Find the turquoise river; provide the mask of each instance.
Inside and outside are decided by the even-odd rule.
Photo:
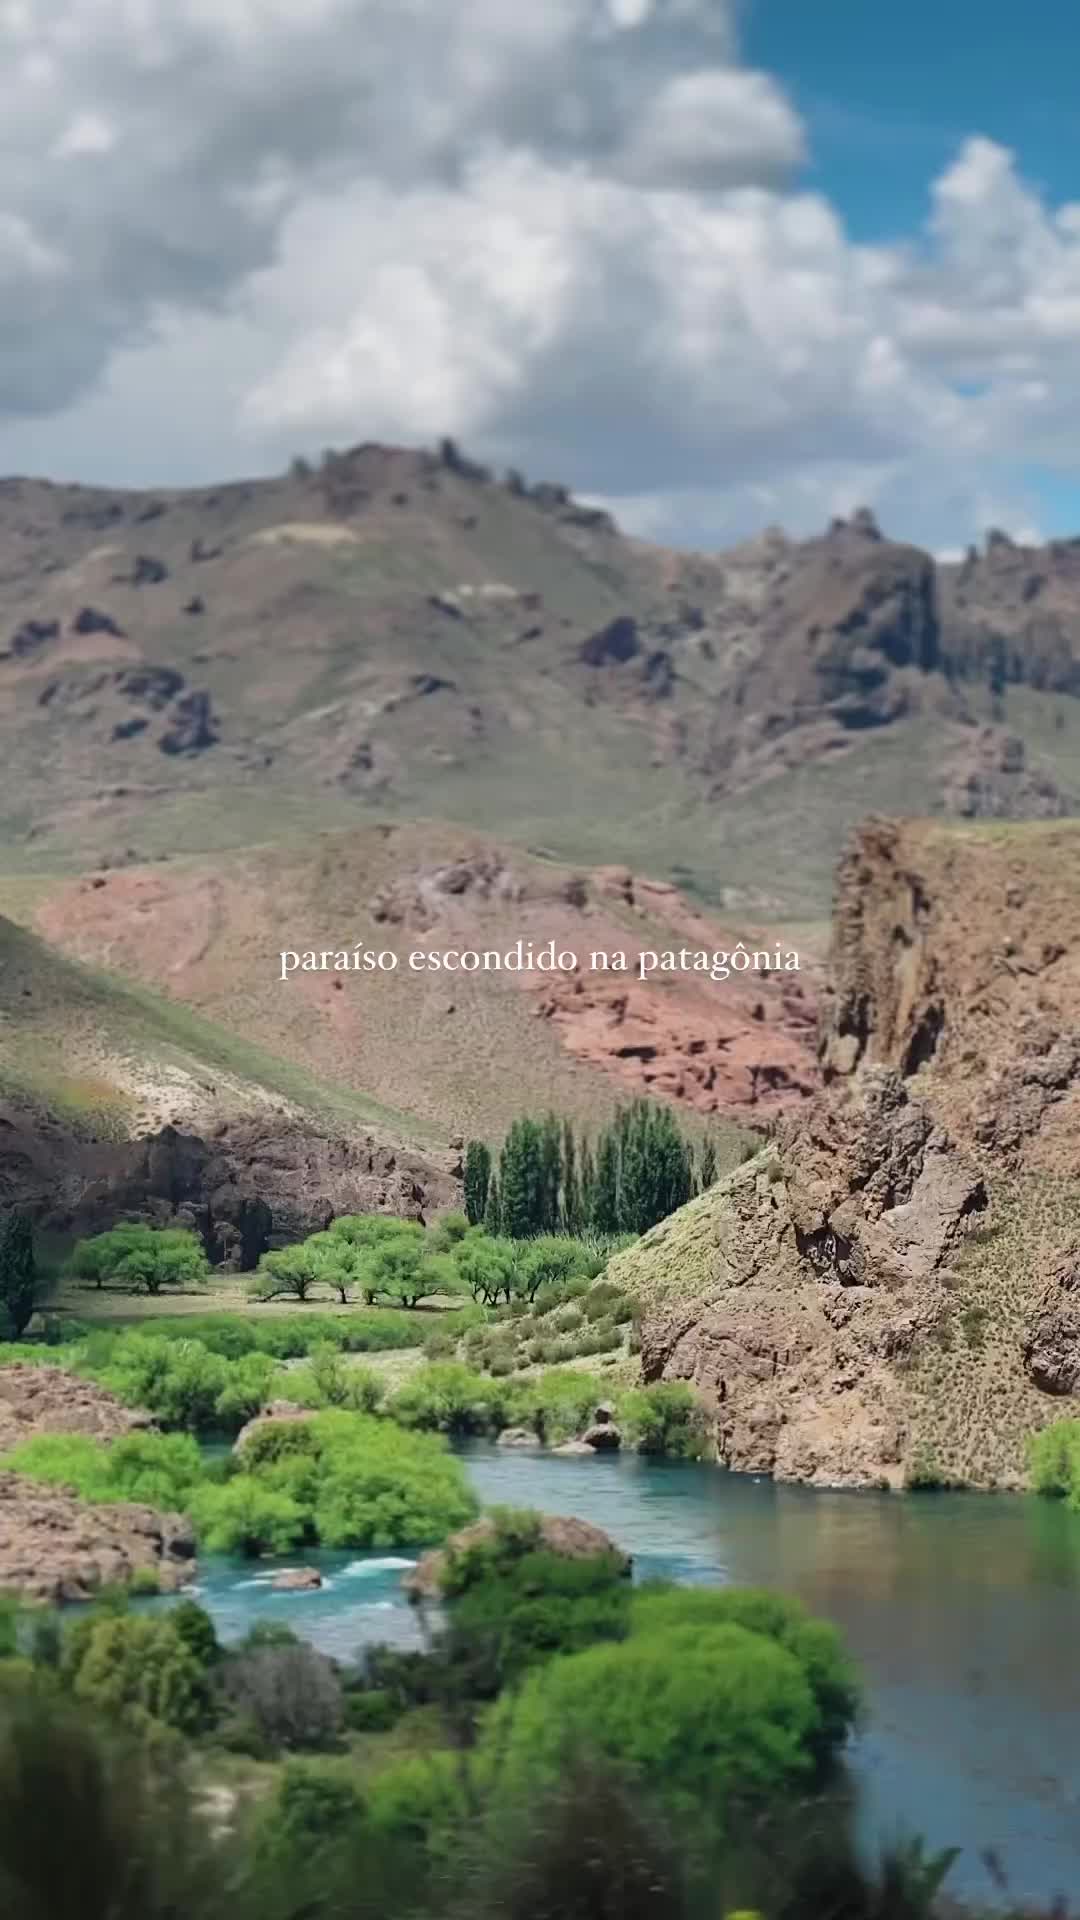
[[[564,1458],[475,1446],[464,1452],[482,1500],[579,1516],[603,1526],[634,1558],[636,1578],[661,1575],[696,1584],[767,1584],[790,1592],[841,1626],[864,1675],[868,1711],[850,1755],[867,1842],[905,1830],[963,1850],[949,1884],[955,1893],[994,1899],[982,1854],[992,1848],[1005,1867],[1012,1899],[1036,1900],[1080,1889],[1080,1515],[1020,1495],[840,1493],[785,1487],[703,1466],[628,1458]],[[371,1641],[415,1642],[415,1623],[399,1587],[412,1555],[402,1554],[322,1554],[309,1556],[325,1573],[323,1589],[309,1594],[271,1593],[272,1567],[217,1559],[202,1564],[199,1591],[225,1639],[238,1638],[258,1618],[282,1619],[326,1651],[345,1660]]]

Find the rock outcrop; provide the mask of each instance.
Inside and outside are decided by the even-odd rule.
[[[0,1368],[0,1453],[6,1453],[25,1439],[42,1432],[78,1434],[107,1442],[133,1431],[150,1429],[154,1424],[149,1414],[125,1407],[106,1389],[61,1369],[17,1363]]]
[[[1024,1484],[1026,1436],[1055,1416],[1080,1383],[1080,1257],[1072,1249],[1078,1194],[1075,1144],[1080,1124],[1080,829],[1064,823],[958,829],[876,820],[860,829],[839,873],[830,980],[824,996],[820,1053],[825,1088],[807,1107],[778,1121],[769,1148],[613,1261],[609,1274],[643,1299],[642,1364],[646,1378],[692,1381],[712,1414],[718,1456],[733,1466],[821,1484],[891,1484],[941,1477],[979,1486]]]
[[[623,1573],[629,1577],[633,1562],[602,1529],[576,1518],[542,1514],[539,1518],[539,1543],[547,1551],[573,1560],[603,1555],[617,1555]],[[494,1520],[484,1518],[450,1536],[444,1547],[426,1552],[403,1578],[402,1586],[413,1603],[437,1602],[441,1595],[441,1581],[449,1556],[483,1544],[496,1536]]]
[[[283,1400],[276,1400],[269,1403],[256,1415],[245,1423],[239,1432],[234,1443],[233,1452],[238,1455],[245,1450],[252,1438],[281,1423],[307,1422],[314,1418],[314,1411]]]
[[[162,1591],[176,1591],[195,1576],[195,1541],[189,1522],[181,1515],[159,1513],[148,1507],[132,1505],[91,1505],[60,1488],[43,1486],[11,1472],[0,1472],[0,1591],[16,1593],[29,1600],[61,1602],[90,1600],[102,1587],[127,1584],[138,1576],[153,1576]]]
[[[191,1226],[202,1235],[213,1261],[236,1270],[251,1271],[266,1247],[305,1237],[342,1213],[384,1211],[412,1219],[454,1203],[460,1191],[450,1158],[445,1165],[369,1135],[334,1135],[291,1117],[272,1114],[223,1122],[206,1134],[167,1125],[148,1137],[125,1142],[95,1141],[73,1134],[57,1116],[26,1110],[17,1102],[0,1102],[0,1203],[24,1205],[44,1228],[88,1234],[110,1226],[120,1217]]]
[[[697,1202],[709,1238],[698,1300],[657,1306],[644,1320],[641,1358],[645,1380],[686,1379],[697,1388],[714,1418],[718,1458],[735,1468],[823,1484],[899,1484],[910,1435],[894,1365],[939,1320],[948,1299],[940,1277],[948,1259],[987,1202],[983,1179],[890,1070],[872,1071],[848,1103],[821,1102],[779,1133],[776,1144]],[[639,1254],[648,1259],[649,1235]]]
[[[820,1055],[825,1082],[842,1083],[870,1064],[926,1078],[925,1096],[955,1137],[999,1165],[1056,1170],[1073,1166],[1080,1118],[1080,834],[1071,823],[958,830],[873,819],[857,832],[839,868],[829,986],[823,998]]]
[[[1041,1297],[1029,1320],[1024,1339],[1023,1354],[1026,1369],[1035,1386],[1045,1393],[1055,1395],[1071,1395],[1080,1392],[1080,1243],[1073,1243],[1054,1261]]]

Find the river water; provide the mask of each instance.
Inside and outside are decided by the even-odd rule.
[[[577,1515],[604,1527],[635,1559],[635,1577],[663,1576],[697,1584],[764,1584],[799,1595],[811,1610],[839,1624],[864,1676],[868,1714],[851,1752],[864,1832],[871,1841],[905,1830],[964,1850],[948,1884],[955,1893],[989,1899],[994,1893],[980,1854],[992,1847],[1008,1873],[1012,1898],[1042,1901],[1080,1888],[1080,1518],[1057,1505],[1021,1495],[841,1493],[786,1487],[704,1466],[624,1457],[562,1458],[476,1445],[464,1453],[482,1501]],[[327,1584],[314,1594],[273,1594],[263,1565],[211,1559],[203,1564],[200,1592],[224,1639],[239,1637],[257,1618],[284,1620],[327,1652],[346,1659],[373,1639],[415,1645],[416,1628],[399,1586],[411,1556],[324,1554],[307,1556],[323,1570]]]

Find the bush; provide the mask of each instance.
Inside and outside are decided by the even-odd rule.
[[[22,1442],[5,1457],[5,1465],[43,1483],[69,1487],[82,1498],[97,1503],[130,1501],[169,1510],[184,1510],[204,1473],[197,1443],[188,1435],[135,1432],[120,1437],[109,1446],[83,1435],[41,1433]]]
[[[732,1623],[775,1641],[796,1658],[815,1698],[821,1734],[814,1744],[815,1754],[822,1760],[830,1758],[852,1730],[859,1710],[860,1692],[857,1677],[837,1630],[829,1623],[810,1616],[796,1599],[766,1590],[689,1588],[656,1584],[636,1589],[632,1605],[633,1632],[656,1635],[680,1628],[705,1628]]]
[[[391,1694],[384,1689],[373,1688],[349,1693],[346,1698],[346,1716],[349,1727],[354,1731],[377,1732],[387,1731],[395,1725],[400,1717],[401,1711]]]
[[[254,1751],[271,1752],[286,1749],[325,1749],[337,1742],[345,1721],[344,1694],[332,1663],[308,1644],[298,1642],[292,1645],[265,1646],[227,1658],[222,1674],[222,1689],[236,1723],[252,1732]]]
[[[207,1552],[255,1556],[265,1553],[286,1554],[299,1544],[309,1529],[303,1507],[286,1492],[262,1484],[251,1474],[239,1474],[221,1485],[204,1485],[195,1492],[190,1502],[192,1517],[201,1547]]]
[[[814,1746],[820,1735],[820,1720],[813,1694],[796,1657],[777,1642],[733,1622],[705,1627],[679,1627],[663,1633],[648,1633],[553,1660],[528,1675],[519,1692],[497,1703],[484,1738],[484,1756],[493,1773],[513,1791],[532,1791],[554,1783],[576,1753],[592,1753],[661,1797],[686,1805],[723,1807],[738,1803],[767,1804],[805,1784],[812,1775]]]
[[[511,1392],[460,1363],[441,1362],[428,1365],[399,1388],[388,1404],[387,1411],[402,1426],[428,1429],[458,1437],[495,1432],[511,1422],[513,1401]]]
[[[449,1630],[441,1649],[445,1657],[469,1663],[482,1694],[491,1696],[529,1666],[558,1654],[576,1651],[600,1640],[623,1638],[630,1626],[630,1590],[620,1557],[611,1553],[574,1559],[544,1549],[540,1541],[538,1514],[505,1512],[495,1514],[495,1535],[449,1557],[442,1580]]]
[[[196,1430],[213,1430],[219,1419],[218,1404],[231,1382],[228,1362],[192,1338],[171,1339],[151,1334],[127,1333],[112,1345],[107,1361],[97,1377],[127,1405],[145,1408],[166,1425]]]
[[[701,1458],[706,1450],[707,1436],[704,1412],[691,1388],[680,1382],[658,1382],[647,1387],[628,1391],[620,1399],[619,1414],[626,1435],[641,1453],[693,1459]]]
[[[299,1864],[314,1863],[341,1840],[344,1829],[358,1825],[364,1814],[364,1803],[354,1781],[339,1766],[316,1761],[291,1759],[285,1763],[275,1795],[266,1811],[256,1845],[264,1863],[291,1869]]]
[[[84,1633],[72,1632],[62,1658],[62,1672],[75,1697],[108,1715],[142,1726],[151,1721],[189,1734],[198,1731],[210,1718],[206,1670],[185,1635],[168,1617],[105,1612],[89,1619]]]
[[[320,1415],[312,1423],[320,1449],[313,1521],[321,1542],[330,1547],[384,1548],[437,1541],[474,1518],[478,1507],[461,1466],[434,1435],[401,1432],[387,1422],[355,1415],[331,1413]]]
[[[186,1768],[170,1746],[155,1745],[100,1727],[65,1701],[38,1691],[0,1713],[0,1911],[11,1920],[188,1920],[235,1920],[237,1911],[231,1859],[193,1798]]]
[[[1080,1419],[1063,1419],[1055,1422],[1031,1437],[1028,1443],[1028,1459],[1033,1490],[1041,1494],[1063,1499],[1072,1510],[1080,1510]]]

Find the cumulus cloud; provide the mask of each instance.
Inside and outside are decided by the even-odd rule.
[[[304,0],[0,0],[0,416],[29,423],[12,441],[85,461],[95,435],[127,444],[130,476],[146,476],[146,396],[156,396],[156,474],[193,462],[193,421],[205,421],[208,456],[237,465],[275,460],[294,445],[372,436],[417,440],[452,431],[488,455],[554,474],[609,500],[641,531],[719,539],[769,518],[800,526],[866,499],[929,544],[970,536],[991,493],[1003,525],[1030,526],[1033,507],[1009,476],[1010,461],[1067,462],[1080,429],[1080,207],[1048,208],[1000,145],[973,137],[929,190],[927,226],[905,246],[855,246],[827,201],[799,185],[806,131],[775,82],[740,65],[728,0]]]

